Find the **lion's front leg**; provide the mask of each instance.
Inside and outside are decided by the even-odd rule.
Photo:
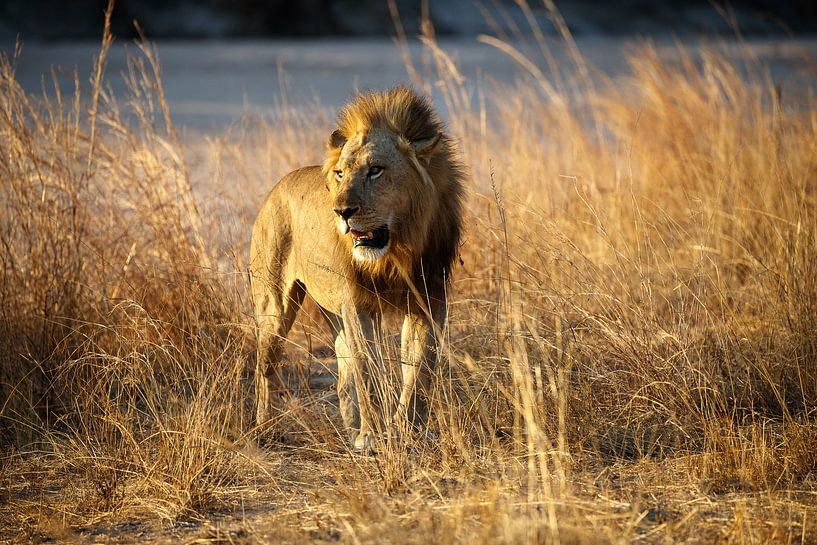
[[[441,333],[445,318],[446,309],[444,304],[440,304],[432,310],[434,323],[421,313],[408,313],[404,320],[401,336],[401,361],[403,384],[395,420],[398,425],[407,422],[415,428],[425,431],[428,418],[428,404],[432,390],[432,375],[436,366],[440,340],[435,333],[435,327]]]
[[[375,368],[378,355],[376,343],[376,321],[373,316],[350,307],[342,309],[343,329],[337,336],[335,343],[338,366],[338,392],[341,415],[356,450],[370,451],[372,447],[375,414],[371,388],[371,369]]]
[[[335,350],[338,367],[338,373],[337,390],[342,420],[352,442],[356,440],[360,427],[360,412],[354,378],[356,365],[354,361],[354,354],[346,339],[345,332],[341,329],[336,333],[335,344]]]

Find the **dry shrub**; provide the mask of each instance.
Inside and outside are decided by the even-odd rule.
[[[463,348],[478,363],[506,357],[512,372],[515,347],[521,347],[530,371],[538,422],[553,437],[564,431],[575,448],[588,442],[603,452],[626,457],[663,453],[668,449],[699,451],[722,439],[722,419],[750,429],[769,418],[789,427],[809,426],[817,399],[813,331],[815,292],[815,133],[814,102],[782,104],[771,80],[763,72],[738,70],[714,51],[703,51],[700,60],[681,50],[679,65],[669,65],[648,47],[633,57],[631,78],[599,85],[572,104],[547,99],[551,90],[539,81],[503,95],[502,112],[484,144],[469,145],[477,184],[494,186],[498,198],[474,198],[474,216],[463,256],[469,276],[457,286],[470,316],[480,316],[476,325],[466,319],[462,329],[484,331],[477,346],[472,332]],[[527,394],[507,371],[505,389],[520,399]],[[524,343],[504,341],[508,337],[523,337]]]
[[[111,36],[106,34],[87,104],[81,95],[79,81],[72,98],[63,98],[56,83],[53,92],[42,97],[27,96],[14,78],[14,59],[2,59],[2,162],[3,198],[2,227],[4,359],[2,424],[5,435],[23,448],[30,441],[49,443],[55,461],[69,474],[84,476],[98,495],[82,505],[95,513],[150,514],[169,520],[212,504],[229,490],[237,490],[262,472],[248,440],[243,383],[248,326],[243,314],[242,275],[236,273],[234,258],[204,244],[203,231],[212,228],[198,208],[180,143],[173,129],[161,88],[158,57],[148,44],[129,60],[129,90],[124,109],[103,88],[104,63]]]

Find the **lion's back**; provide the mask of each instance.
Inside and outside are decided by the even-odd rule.
[[[265,245],[274,244],[277,239],[291,236],[291,232],[302,224],[304,219],[300,209],[316,204],[320,199],[320,195],[315,195],[315,188],[322,178],[320,167],[316,166],[310,166],[297,169],[285,175],[269,192],[255,219],[252,240],[253,245]]]

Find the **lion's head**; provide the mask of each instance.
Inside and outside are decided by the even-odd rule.
[[[453,146],[428,100],[406,87],[398,87],[382,92],[370,92],[357,97],[340,112],[338,127],[331,135],[328,145],[328,155],[323,167],[332,200],[337,226],[357,263],[373,265],[390,256],[406,265],[420,257],[434,244],[429,239],[436,235],[454,239],[454,250],[459,238],[461,183],[462,174],[453,156]],[[453,255],[442,257],[447,268]]]

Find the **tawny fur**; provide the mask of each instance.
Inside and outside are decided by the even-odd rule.
[[[323,311],[336,336],[350,337],[348,317],[351,311],[365,322],[388,310],[404,313],[426,345],[433,340],[428,333],[445,321],[445,287],[460,242],[462,219],[463,174],[452,143],[428,100],[407,87],[396,87],[388,91],[361,94],[340,111],[337,129],[332,133],[323,167],[306,167],[285,176],[268,196],[256,220],[253,231],[250,268],[259,339],[258,366],[259,381],[264,382],[261,376],[271,377],[281,355],[281,347],[303,297],[307,291]],[[384,224],[389,225],[389,246],[382,258],[364,259],[366,249],[354,249],[349,229],[374,229]],[[404,348],[403,359],[415,360],[414,365],[427,365],[427,347]],[[345,223],[332,209],[353,207],[360,211]],[[258,419],[266,416],[265,384],[260,385]],[[348,359],[339,358],[340,373],[347,361],[359,366],[359,355],[352,354]],[[384,170],[375,180],[370,173],[376,165]],[[353,349],[351,339],[341,345],[339,350]],[[350,426],[358,425],[362,434],[365,423],[346,422]],[[404,325],[404,338],[411,327]],[[404,391],[401,398],[414,394]]]

